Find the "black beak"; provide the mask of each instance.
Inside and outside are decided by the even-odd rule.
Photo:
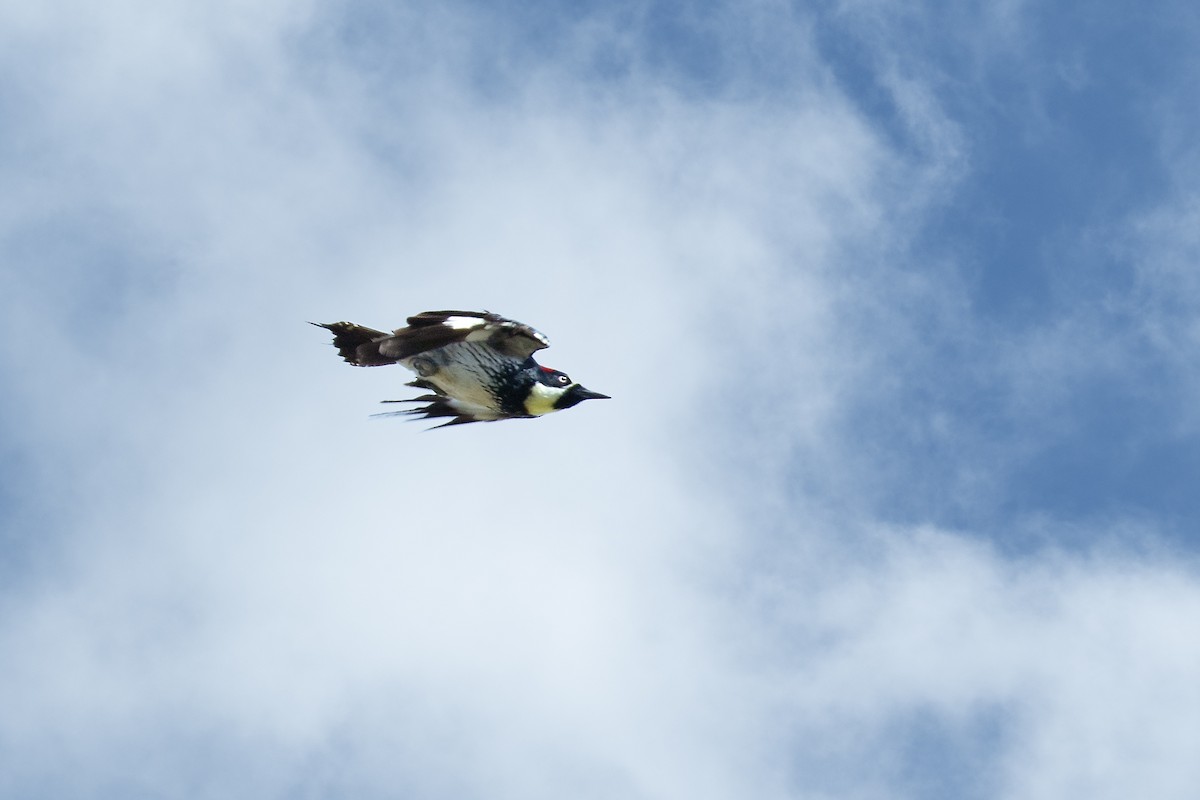
[[[612,399],[605,395],[591,391],[578,384],[574,384],[556,401],[555,408],[560,410],[572,407],[585,400],[592,399]]]
[[[611,399],[609,396],[589,390],[581,386],[578,386],[573,389],[573,393],[580,401],[590,399]]]

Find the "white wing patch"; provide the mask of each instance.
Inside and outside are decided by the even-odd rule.
[[[457,330],[468,330],[477,327],[483,327],[487,324],[478,317],[451,316],[446,318],[442,324],[450,328]]]

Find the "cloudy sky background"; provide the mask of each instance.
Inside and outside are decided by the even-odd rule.
[[[0,3],[0,542],[0,795],[27,798],[1193,798],[1200,783],[1200,404],[1200,55],[1200,13],[1189,3],[648,3],[156,2]],[[544,419],[423,433],[420,425],[369,418],[379,399],[407,396],[403,371],[347,368],[306,319],[396,327],[408,313],[443,307],[489,308],[537,326],[555,342],[542,361],[615,398]]]

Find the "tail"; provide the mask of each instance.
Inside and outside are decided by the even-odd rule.
[[[375,366],[395,363],[396,359],[382,355],[380,351],[380,343],[393,335],[391,334],[368,328],[347,322],[337,322],[329,324],[309,323],[331,331],[334,335],[333,343],[342,358],[347,362],[356,366]]]

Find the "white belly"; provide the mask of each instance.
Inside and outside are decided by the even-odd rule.
[[[498,400],[488,388],[496,382],[496,375],[513,370],[514,364],[488,347],[469,343],[457,343],[411,357],[402,361],[402,365],[419,375],[422,379],[435,386],[445,395],[475,407],[497,413],[501,412]],[[430,366],[435,368],[430,375]]]

